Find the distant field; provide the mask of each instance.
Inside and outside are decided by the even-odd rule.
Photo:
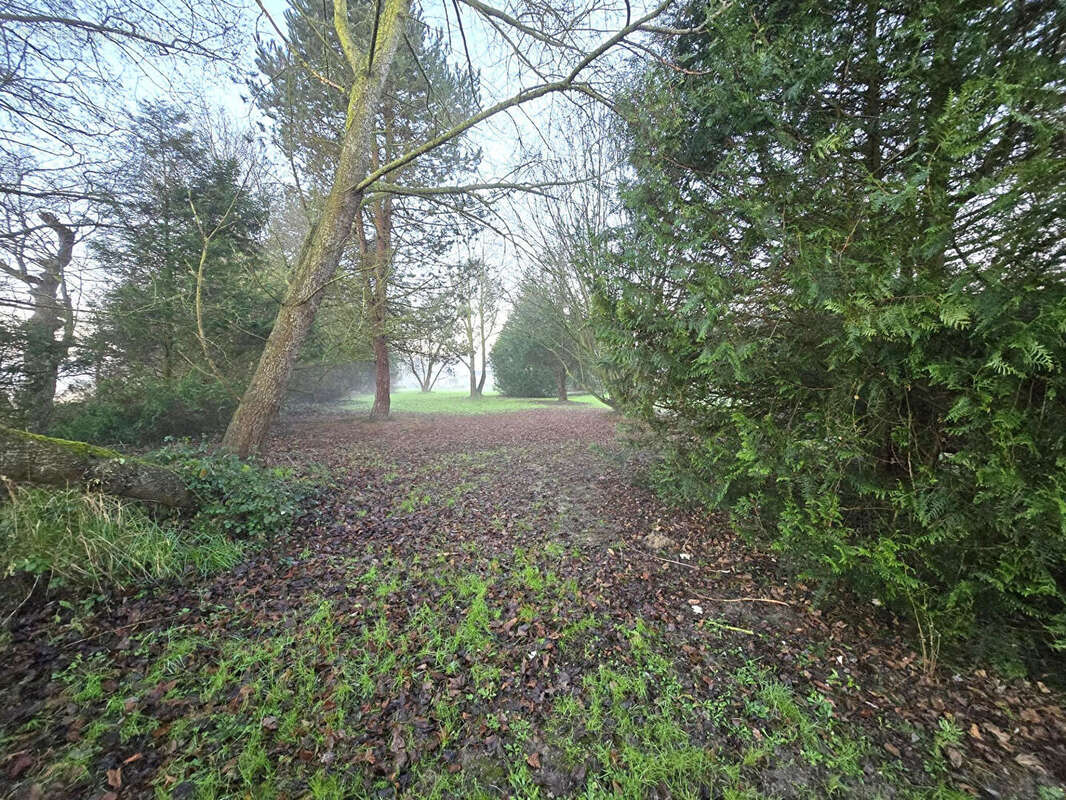
[[[391,412],[438,414],[469,415],[508,412],[549,407],[559,407],[560,403],[549,398],[515,398],[486,393],[479,399],[471,399],[466,391],[437,391],[425,393],[415,390],[393,392],[391,400]],[[369,411],[373,402],[373,394],[355,396],[344,404],[344,409]],[[607,406],[592,396],[587,394],[573,396],[569,405],[591,408],[606,408]]]

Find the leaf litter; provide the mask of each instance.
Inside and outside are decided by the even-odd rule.
[[[721,517],[669,509],[644,488],[617,438],[615,417],[600,410],[549,408],[462,418],[406,414],[383,424],[340,413],[288,419],[272,439],[267,458],[315,475],[323,483],[292,532],[227,573],[110,598],[84,614],[53,606],[14,630],[4,651],[0,795],[12,797],[688,797],[959,796],[1052,798],[1066,778],[1066,725],[1059,695],[1042,682],[1000,678],[985,670],[927,676],[898,621],[882,608],[863,616],[853,606],[815,607],[812,588],[792,580],[773,557],[741,542]]]

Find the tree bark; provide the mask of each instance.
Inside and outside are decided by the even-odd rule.
[[[320,218],[309,234],[290,279],[288,289],[252,379],[223,437],[222,446],[245,458],[260,448],[278,412],[296,361],[321,303],[323,290],[334,274],[362,203],[362,193],[355,188],[367,175],[372,138],[371,123],[406,21],[410,0],[385,0],[375,41],[372,69],[365,54],[358,59],[347,25],[347,2],[334,0],[334,24],[356,77],[349,94],[348,116],[332,185]]]
[[[391,405],[391,385],[390,366],[387,343],[385,335],[375,335],[373,339],[373,347],[375,355],[376,368],[375,375],[375,398],[371,413],[371,419],[385,419],[389,416]]]
[[[22,326],[25,339],[23,354],[23,383],[19,391],[17,405],[26,427],[35,432],[46,431],[52,419],[59,370],[69,351],[73,336],[73,313],[65,288],[65,271],[72,258],[75,235],[74,230],[61,222],[51,213],[41,213],[40,217],[58,236],[58,245],[55,255],[40,261],[43,271],[31,279],[29,286],[34,311]],[[62,336],[58,341],[55,336],[62,331]]]
[[[374,419],[387,419],[391,409],[391,375],[386,327],[387,319],[388,283],[391,265],[392,199],[387,196],[376,203],[375,211],[376,242],[373,275],[373,287],[371,316],[373,329],[373,346],[375,358],[375,397],[370,416]]]
[[[485,306],[485,295],[484,266],[482,266],[482,276],[481,284],[479,288],[479,322],[480,338],[481,360],[481,373],[476,388],[476,396],[481,397],[484,389],[487,373],[487,338],[485,322],[486,309]]]
[[[134,499],[172,507],[192,507],[195,503],[180,475],[170,469],[89,444],[52,438],[0,426],[0,474],[13,481],[60,486],[80,486]]]
[[[568,399],[566,382],[567,380],[567,373],[564,367],[559,367],[556,372],[557,382],[557,398],[559,402],[567,402]]]

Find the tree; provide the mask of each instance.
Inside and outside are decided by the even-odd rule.
[[[28,308],[31,312],[14,333],[21,344],[20,359],[15,369],[14,416],[30,430],[39,432],[47,429],[51,419],[60,369],[73,343],[75,318],[67,282],[67,273],[73,257],[75,230],[47,211],[38,213],[40,224],[30,226],[25,219],[21,229],[11,231],[2,237],[3,249],[12,256],[13,265],[0,261],[0,271],[22,285],[29,296]]]
[[[76,240],[95,228],[110,201],[109,191],[123,154],[111,144],[123,121],[123,93],[128,90],[130,73],[150,74],[154,85],[178,91],[172,78],[188,72],[177,67],[187,60],[222,63],[231,58],[241,15],[237,6],[225,0],[204,0],[186,4],[178,15],[166,4],[145,0],[118,3],[107,0],[40,1],[6,3],[0,7],[0,73],[0,242],[7,253],[3,304],[10,312],[3,325],[20,339],[19,356],[6,360],[15,397],[12,412],[24,425],[43,430],[51,419],[58,377],[73,342],[81,267],[73,253]]]
[[[388,417],[390,402],[390,357],[400,327],[409,339],[411,325],[419,318],[431,323],[436,315],[411,308],[410,297],[424,295],[428,284],[437,282],[432,262],[452,244],[458,232],[453,212],[412,193],[376,192],[365,197],[363,212],[356,216],[354,251],[347,254],[351,270],[362,282],[364,332],[369,339],[376,365],[375,399],[371,416]],[[323,169],[335,159],[345,113],[344,97],[329,83],[348,72],[340,40],[315,0],[296,0],[287,12],[288,49],[271,44],[260,48],[258,63],[264,78],[252,86],[258,103],[275,121],[275,140],[289,161],[298,190],[303,193],[305,205],[313,207],[329,180]],[[370,166],[375,169],[413,145],[444,130],[452,120],[468,115],[475,106],[476,84],[449,66],[442,37],[430,35],[416,14],[406,21],[403,35],[406,46],[398,50],[373,116]],[[389,178],[397,190],[435,184],[475,168],[480,155],[457,137],[416,163],[398,170]],[[374,5],[350,5],[348,12],[354,39],[361,45],[372,33]]]
[[[607,109],[594,107],[564,124],[565,138],[572,146],[551,169],[574,177],[537,203],[538,224],[528,231],[526,280],[541,287],[533,299],[541,306],[539,313],[553,321],[548,329],[558,333],[551,347],[565,353],[571,381],[611,407],[615,404],[610,392],[609,366],[596,332],[594,301],[597,283],[603,272],[604,253],[601,244],[621,218],[622,210],[618,193],[624,172],[626,153],[615,116]]]
[[[122,91],[127,69],[150,74],[158,86],[169,82],[166,66],[175,67],[186,59],[223,63],[232,59],[241,17],[240,6],[227,0],[200,0],[183,5],[182,14],[155,0],[88,0],[21,2],[15,0],[0,8],[4,36],[0,38],[0,62],[5,79],[0,84],[0,206],[21,198],[57,210],[70,204],[99,198],[99,189],[108,187],[116,153],[108,147],[107,135],[119,128],[122,104],[114,101]]]
[[[488,344],[496,330],[504,288],[498,278],[491,273],[483,259],[472,259],[457,270],[453,290],[456,296],[458,323],[457,329],[458,336],[454,346],[455,357],[467,368],[469,375],[470,398],[481,398],[487,376],[487,367],[489,351]],[[480,355],[480,373],[477,365]]]
[[[542,81],[469,116],[375,168],[370,168],[371,137],[370,126],[402,34],[409,7],[407,0],[387,0],[379,8],[366,49],[358,48],[352,35],[347,1],[334,0],[333,21],[351,76],[342,82],[348,103],[344,132],[329,191],[317,220],[291,276],[288,291],[255,372],[222,443],[243,457],[259,448],[277,412],[296,359],[314,319],[324,289],[334,274],[366,195],[376,187],[385,191],[384,179],[482,122],[514,107],[555,93],[576,92],[602,102],[604,96],[582,78],[589,67],[629,35],[645,28],[669,6],[669,0],[607,36],[597,46],[588,46],[588,16],[599,14],[601,8],[579,9],[570,20],[555,11],[534,18],[545,23],[541,30],[477,0],[463,0],[464,4],[494,25],[509,28],[516,39],[508,38],[522,59],[528,58],[519,48],[531,40],[552,48],[560,66],[555,76],[547,77],[548,64],[534,71]]]
[[[130,142],[131,157],[119,180],[108,235],[93,242],[92,253],[109,278],[89,347],[97,377],[148,375],[168,382],[192,370],[227,384],[241,378],[249,361],[257,356],[274,310],[259,241],[267,217],[265,201],[257,193],[250,176],[256,165],[240,155],[217,153],[186,112],[164,104],[147,105],[138,116]]]
[[[1066,202],[1062,166],[1060,58],[1066,22],[1055,3],[978,6],[957,2],[875,4],[850,0],[837,4],[763,2],[730,7],[716,17],[694,3],[677,24],[705,30],[661,49],[662,66],[646,70],[632,88],[630,143],[633,177],[624,194],[632,218],[606,246],[600,300],[618,397],[659,431],[667,466],[663,486],[684,499],[725,506],[820,578],[846,579],[915,617],[931,652],[938,634],[973,632],[973,625],[1023,615],[1040,623],[1060,646],[1066,644],[1066,538],[1063,533],[1065,439],[1061,426],[1066,358],[1066,256],[1060,233]]]
[[[490,354],[497,389],[505,395],[524,397],[542,397],[555,395],[560,402],[567,401],[567,380],[572,362],[569,352],[558,345],[564,334],[553,317],[544,313],[549,306],[542,299],[542,288],[532,283],[526,283],[521,288],[510,313]]]
[[[447,289],[428,292],[410,312],[397,320],[393,335],[393,344],[414,376],[422,392],[430,392],[444,372],[452,367],[459,359],[452,351],[456,334],[457,312],[455,298],[451,291]]]

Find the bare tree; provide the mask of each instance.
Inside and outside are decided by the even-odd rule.
[[[456,363],[457,358],[453,351],[457,321],[457,308],[454,295],[449,287],[430,286],[417,297],[413,298],[412,306],[407,313],[396,320],[392,337],[393,346],[400,355],[418,383],[422,392],[430,392],[443,374]]]
[[[501,309],[503,290],[499,279],[492,273],[483,259],[473,259],[461,268],[458,276],[456,292],[458,304],[458,333],[455,350],[456,357],[468,369],[470,398],[479,398],[483,393],[487,376],[489,341],[496,331]]]
[[[47,211],[37,214],[40,224],[31,224],[23,215],[21,228],[8,224],[10,230],[0,235],[0,245],[11,261],[0,260],[0,270],[22,287],[28,298],[29,315],[21,325],[21,379],[16,389],[14,403],[20,422],[32,431],[47,430],[52,414],[59,373],[73,342],[75,318],[67,282],[67,271],[72,261],[75,242],[75,230]]]
[[[536,213],[540,223],[527,229],[524,252],[528,254],[529,264],[526,277],[540,287],[540,291],[529,294],[530,301],[539,305],[541,316],[552,321],[548,329],[556,335],[542,344],[556,353],[575,384],[609,405],[613,404],[607,393],[605,368],[595,330],[592,298],[595,278],[603,272],[601,239],[623,220],[617,197],[627,160],[617,144],[623,138],[611,135],[616,119],[601,107],[590,107],[566,124],[566,138],[574,145],[552,169],[581,178],[556,192],[549,202],[537,202]]]

